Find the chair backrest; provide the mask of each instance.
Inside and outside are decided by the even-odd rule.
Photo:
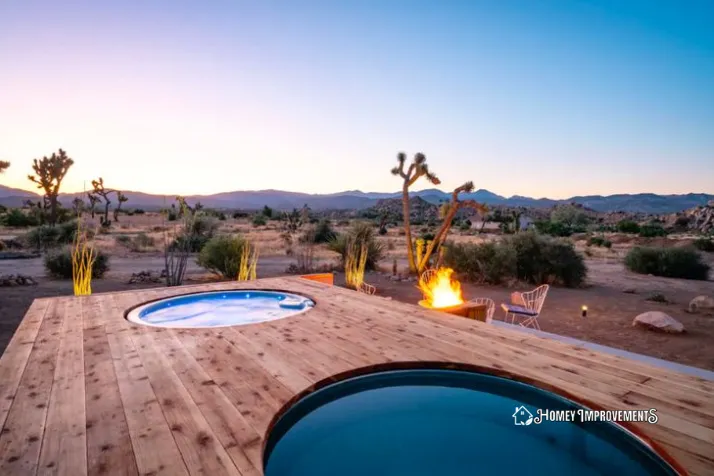
[[[420,278],[421,281],[428,282],[433,279],[436,274],[437,274],[437,270],[433,268],[428,268],[421,273]]]
[[[488,323],[492,320],[495,309],[495,302],[489,298],[480,297],[469,300],[470,303],[479,304],[484,304],[487,306],[486,317]]]
[[[549,289],[549,285],[545,284],[538,287],[532,291],[528,292],[522,294],[524,302],[526,308],[539,314],[541,310],[545,300],[547,294]]]

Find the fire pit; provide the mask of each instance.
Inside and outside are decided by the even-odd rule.
[[[460,282],[453,278],[453,270],[449,268],[440,268],[432,273],[424,273],[420,279],[418,285],[419,289],[423,292],[424,299],[419,301],[419,305],[425,308],[443,311],[444,312],[485,322],[487,318],[487,305],[467,302],[464,302]]]

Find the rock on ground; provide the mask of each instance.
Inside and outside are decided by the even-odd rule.
[[[650,311],[637,315],[633,321],[633,326],[641,326],[653,330],[672,333],[681,333],[685,331],[683,324],[667,314],[659,311]]]
[[[701,312],[714,313],[714,298],[707,296],[702,295],[695,298],[691,300],[689,304],[688,309],[690,313],[697,313]]]

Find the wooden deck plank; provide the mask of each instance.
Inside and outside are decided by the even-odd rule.
[[[25,317],[18,327],[0,360],[0,428],[3,427],[23,373],[24,372],[42,322],[51,303],[48,299],[36,299],[31,305]]]
[[[188,475],[187,469],[148,377],[142,361],[130,337],[131,329],[123,323],[118,323],[111,333],[107,334],[112,359],[129,432],[137,468],[140,474],[165,475]],[[120,310],[115,305],[111,296],[106,296],[100,303],[101,311],[106,315],[112,315],[117,319],[121,318]]]
[[[83,300],[78,298],[67,301],[54,378],[51,390],[39,464],[43,473],[73,476],[87,475],[87,455],[84,372],[82,308]]]
[[[256,476],[260,475],[261,460],[259,451],[245,452],[244,447],[249,447],[251,443],[261,436],[254,430],[222,391],[217,382],[211,379],[209,375],[188,351],[177,333],[172,331],[155,336],[155,343],[160,346],[161,352],[168,356],[174,370],[191,395],[193,399],[240,472],[244,476]]]
[[[78,455],[78,439],[65,443],[57,438],[61,428],[70,428],[86,417],[86,471],[90,474],[233,474],[260,476],[262,465],[261,447],[269,422],[286,401],[316,383],[340,372],[387,362],[430,361],[469,363],[520,374],[560,388],[609,409],[658,408],[659,423],[635,425],[667,449],[692,474],[714,474],[714,383],[709,381],[557,342],[303,279],[291,277],[247,282],[226,282],[98,295],[84,298],[80,323],[58,320],[57,304],[69,303],[68,316],[74,315],[75,298],[39,300],[33,305],[13,340],[11,356],[0,359],[0,374],[15,386],[0,382],[0,395],[15,397],[10,405],[0,403],[0,418],[4,407],[7,423],[0,438],[0,472],[10,468],[14,474],[32,474],[50,469],[61,473],[64,466],[39,466],[62,459],[62,448],[75,448],[69,454]],[[123,319],[124,310],[141,302],[181,294],[245,288],[286,290],[315,298],[317,307],[300,316],[256,325],[196,330],[167,330],[132,324]],[[49,393],[49,409],[30,407],[25,398],[38,382]],[[80,468],[76,474],[83,474],[81,460],[68,458],[63,464]],[[24,371],[15,369],[9,362],[25,362]],[[85,402],[85,415],[68,411],[77,408]],[[77,362],[70,361],[70,348],[80,357]]]
[[[65,315],[66,298],[61,298],[53,301],[42,322],[26,366],[0,436],[0,474],[16,475],[35,474],[37,470],[51,389],[54,378],[57,355],[60,343],[61,330]]]
[[[138,471],[127,424],[114,365],[103,319],[105,315],[100,305],[103,297],[91,296],[85,300],[82,310],[82,319],[84,327],[84,343],[85,400],[88,474],[117,475],[137,475]]]
[[[169,333],[167,329],[153,328],[145,326],[131,326],[128,333],[156,396],[165,419],[169,426],[189,474],[221,474],[240,475],[239,471],[207,422],[188,391],[174,371],[166,356],[161,353],[157,347],[155,340],[156,334]],[[122,308],[128,307],[121,297],[116,297],[115,304]]]

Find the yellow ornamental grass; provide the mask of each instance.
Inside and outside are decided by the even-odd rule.
[[[347,285],[356,289],[360,289],[364,282],[364,276],[368,253],[368,248],[366,243],[362,243],[361,246],[354,242],[349,244],[345,258],[345,277]]]
[[[241,257],[237,280],[242,281],[255,280],[257,275],[257,263],[259,254],[257,248],[247,242],[241,249]]]
[[[75,296],[91,295],[91,286],[92,270],[96,255],[94,250],[88,242],[86,231],[82,229],[81,219],[78,224],[78,226],[72,250],[72,274],[74,293]]]

